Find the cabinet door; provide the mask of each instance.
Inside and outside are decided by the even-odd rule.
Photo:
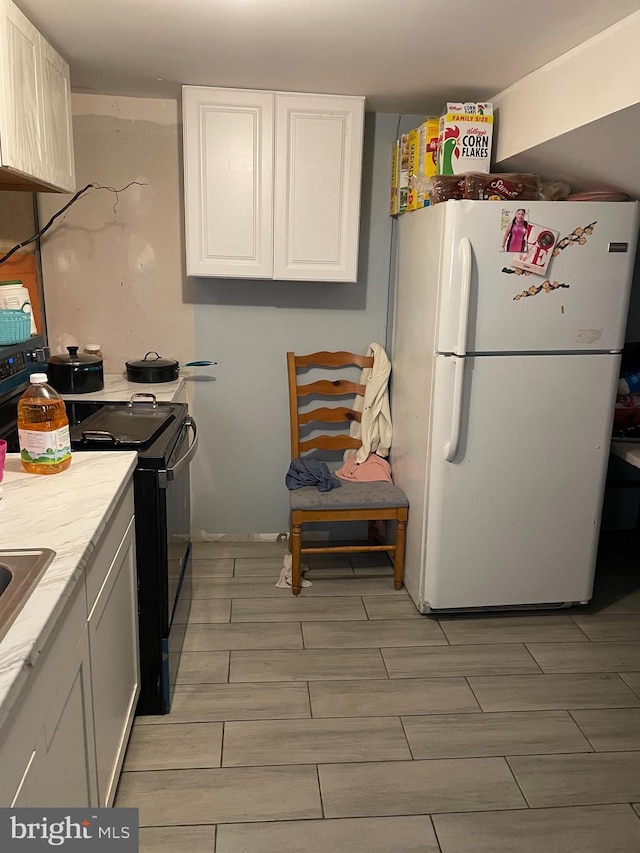
[[[0,7],[2,14],[0,20],[0,49],[1,55],[0,106],[2,166],[44,180],[46,176],[41,123],[42,109],[42,95],[40,34],[10,0],[2,0]]]
[[[111,806],[133,719],[139,688],[138,626],[137,615],[137,585],[135,565],[134,524],[132,519],[89,616],[89,628],[99,800],[100,806]]]
[[[67,64],[45,40],[41,38],[42,62],[42,101],[43,107],[42,126],[44,130],[44,144],[47,168],[47,181],[54,186],[73,192],[75,191],[75,173],[72,130],[69,69]]]
[[[187,275],[230,277],[272,278],[273,208],[272,195],[273,173],[273,94],[265,92],[183,87],[183,106]]]
[[[274,278],[296,280],[357,281],[357,265],[363,133],[364,99],[357,97],[285,94],[276,93],[275,170],[275,199]]]
[[[42,807],[71,807],[94,806],[98,803],[95,781],[95,762],[88,637],[86,627],[65,672],[64,679],[55,697],[14,800],[15,806]]]
[[[19,786],[14,795],[10,803],[10,808],[21,808],[29,806],[27,794],[28,782],[31,767],[36,757],[36,751],[33,750],[30,756],[25,769],[22,775]]]

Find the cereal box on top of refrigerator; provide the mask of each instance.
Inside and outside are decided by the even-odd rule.
[[[413,211],[423,206],[422,200],[418,205],[418,187],[419,167],[419,149],[420,137],[419,130],[416,128],[409,131],[408,138],[408,182],[407,211]]]
[[[468,103],[447,103],[445,114],[440,118],[438,140],[437,167],[438,174],[451,175],[469,172],[479,172],[486,173],[490,171],[493,119],[493,104],[485,102],[477,103]]]
[[[409,169],[409,134],[405,133],[400,136],[399,145],[399,208],[398,212],[401,214],[407,210],[408,199]]]

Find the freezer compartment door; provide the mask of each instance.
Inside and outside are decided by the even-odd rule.
[[[436,350],[445,353],[553,352],[622,350],[636,247],[640,204],[635,203],[509,202],[453,201],[445,203],[443,247],[440,270],[440,307]],[[515,267],[515,253],[502,251],[503,237],[519,207],[525,208],[526,221],[533,237],[542,225],[548,233],[558,233],[558,243],[550,250],[547,271],[540,276]]]
[[[419,609],[452,609],[588,601],[592,593],[599,526],[609,450],[615,387],[619,366],[619,355],[591,355],[469,357],[463,361],[463,388],[457,400],[456,365],[461,359],[437,358],[434,394],[434,417],[429,469],[425,557]],[[457,445],[455,455],[451,455],[452,441]]]

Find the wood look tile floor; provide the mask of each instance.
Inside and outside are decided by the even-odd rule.
[[[114,805],[139,808],[141,853],[574,853],[640,853],[640,540],[608,535],[601,546],[594,599],[587,607],[553,612],[432,618],[419,615],[405,590],[393,591],[391,567],[378,555],[318,557],[307,575],[314,582],[298,599],[275,587],[286,545],[279,543],[198,544],[194,549],[194,599],[171,714],[136,718]]]

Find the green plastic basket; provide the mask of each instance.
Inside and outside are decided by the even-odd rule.
[[[31,315],[20,310],[6,309],[0,309],[0,345],[3,346],[22,342],[28,340],[30,336],[31,320]]]

